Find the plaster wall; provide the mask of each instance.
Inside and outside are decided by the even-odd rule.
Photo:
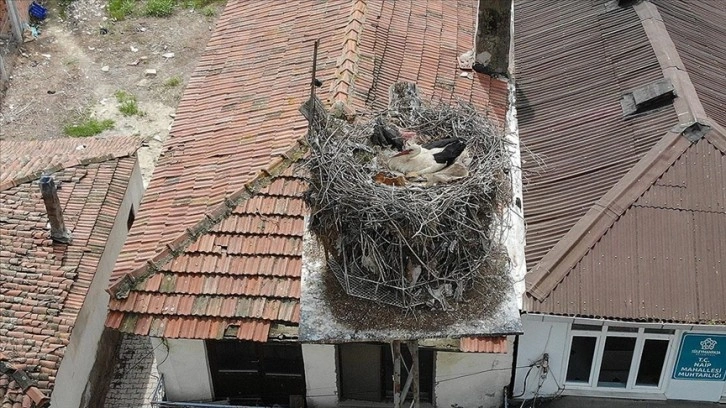
[[[306,393],[307,403],[309,407],[318,408],[338,407],[338,386],[336,364],[336,349],[334,345],[302,344],[302,350],[304,363],[306,384]]]
[[[513,393],[515,397],[529,399],[533,397],[538,385],[542,380],[538,395],[553,395],[558,392],[558,382],[562,385],[562,379],[554,377],[563,370],[564,353],[567,346],[567,338],[569,326],[569,322],[553,320],[548,316],[529,314],[524,314],[522,318],[524,334],[519,337],[518,355],[516,357],[516,372]],[[549,372],[543,380],[540,366],[536,365],[546,352],[549,356]],[[524,383],[526,378],[526,390]]]
[[[151,337],[151,342],[154,349],[155,357],[159,363],[158,370],[163,376],[165,386],[166,396],[169,401],[182,402],[190,402],[211,401],[213,397],[213,388],[209,369],[205,344],[203,340],[173,339],[163,339]]]
[[[605,321],[601,319],[576,319],[564,317],[530,314],[524,314],[522,318],[524,333],[520,338],[516,365],[517,365],[513,394],[517,398],[532,399],[538,387],[537,396],[551,396],[558,394],[612,398],[661,400],[668,399],[715,402],[726,399],[726,381],[677,380],[672,378],[682,335],[686,333],[726,333],[726,326],[709,326]],[[565,383],[566,367],[568,363],[567,351],[569,346],[570,324],[574,322],[595,325],[610,324],[638,328],[643,327],[647,328],[672,330],[674,334],[664,362],[662,382],[660,388],[648,389],[644,388],[627,390],[614,388],[606,389],[568,387]],[[545,375],[540,362],[545,352],[549,354],[549,370]]]
[[[465,353],[457,352],[436,352],[436,359],[435,388],[434,392],[436,406],[448,408],[453,406],[468,407],[497,407],[502,405],[504,388],[510,383],[512,358],[512,352],[505,354]],[[512,338],[510,338],[508,350],[512,349]]]
[[[144,189],[139,165],[137,160],[130,178],[128,186],[113,225],[95,275],[74,325],[71,336],[56,376],[56,382],[51,397],[51,408],[74,408],[80,406],[82,399],[87,401],[92,397],[88,394],[93,387],[87,387],[90,372],[95,362],[99,341],[103,332],[109,298],[105,290],[109,284],[110,275],[128,234],[127,223],[130,208],[138,208]]]

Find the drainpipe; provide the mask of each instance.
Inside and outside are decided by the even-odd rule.
[[[40,180],[40,184],[41,192],[48,216],[51,227],[51,237],[53,241],[59,243],[70,244],[72,240],[71,234],[66,228],[64,222],[60,203],[57,192],[57,188],[51,175],[43,175]]]

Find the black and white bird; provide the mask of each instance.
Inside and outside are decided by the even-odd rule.
[[[383,147],[391,147],[398,151],[402,151],[405,145],[405,141],[400,132],[395,126],[387,126],[380,117],[373,126],[373,133],[371,136],[371,142],[376,145]]]
[[[404,174],[408,177],[416,177],[423,174],[435,173],[453,164],[466,148],[466,144],[461,138],[448,138],[430,142],[423,145],[419,145],[415,143],[409,143],[406,148],[389,159],[388,165],[390,169]]]

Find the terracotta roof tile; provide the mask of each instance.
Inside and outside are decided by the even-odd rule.
[[[261,5],[254,2],[229,1],[178,108],[176,120],[116,270],[107,326],[131,333],[191,338],[221,338],[233,331],[238,338],[265,341],[271,324],[297,325],[300,317],[299,301],[303,227],[306,210],[301,196],[307,188],[303,179],[294,175],[290,165],[301,156],[301,148],[290,149],[306,132],[307,123],[297,110],[309,93],[312,39],[321,37],[317,76],[330,92],[329,105],[339,101],[356,109],[371,110],[387,106],[388,86],[405,78],[418,82],[423,96],[473,102],[499,124],[503,124],[507,100],[507,83],[476,73],[474,80],[459,77],[456,67],[458,55],[472,48],[477,5],[469,1],[437,2],[402,1],[393,3],[338,0],[322,3],[307,0]],[[163,303],[176,307],[163,309]]]
[[[463,352],[496,353],[500,353],[504,354],[507,353],[507,337],[483,337],[462,337],[460,340],[460,350]]]
[[[26,395],[0,374],[0,405],[17,404],[30,396],[39,397],[36,391],[50,395],[54,385],[56,372],[62,359],[77,317],[97,268],[113,223],[128,185],[136,159],[133,154],[140,143],[134,138],[118,137],[105,139],[63,140],[19,142],[2,142],[0,157],[3,185],[0,190],[0,308],[4,311],[0,317],[0,351],[11,364],[15,364],[29,375],[37,387],[35,391],[26,390]],[[43,171],[51,172],[56,182],[62,186],[58,191],[66,226],[72,232],[73,240],[70,245],[54,244],[47,229],[48,218],[37,181]],[[76,149],[82,143],[86,148]]]

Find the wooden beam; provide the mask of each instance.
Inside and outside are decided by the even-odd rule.
[[[401,340],[394,340],[392,343],[393,367],[393,388],[394,404],[394,408],[401,408],[403,400],[405,400],[405,395],[402,396],[401,391]]]
[[[408,342],[408,346],[412,359],[411,375],[413,376],[413,401],[412,406],[415,408],[420,408],[420,386],[419,365],[418,344],[418,340],[413,340]]]

